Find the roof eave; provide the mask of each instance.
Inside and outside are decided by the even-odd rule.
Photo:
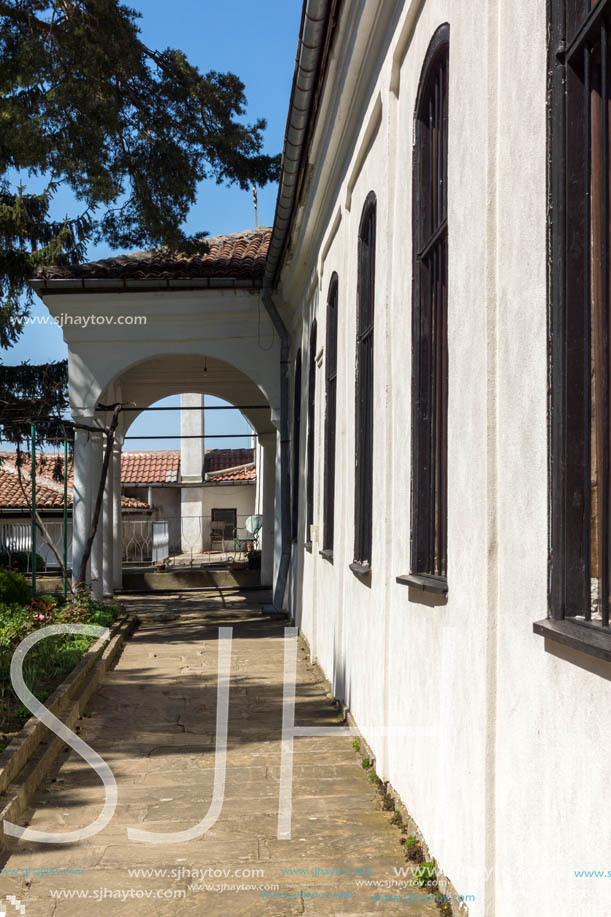
[[[342,0],[304,0],[299,42],[284,140],[279,188],[263,283],[265,289],[276,287],[292,231],[297,205],[307,169],[308,157],[321,100],[322,91],[328,67],[330,50]]]
[[[221,290],[226,289],[243,289],[260,290],[263,284],[262,278],[186,278],[168,279],[94,278],[87,277],[71,278],[43,278],[32,278],[28,283],[39,296],[58,294],[91,293],[129,293],[176,290],[183,291],[209,289]]]

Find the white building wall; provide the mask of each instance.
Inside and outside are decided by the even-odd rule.
[[[236,509],[238,532],[238,537],[245,538],[244,526],[246,518],[255,512],[255,504],[256,488],[254,482],[250,484],[221,484],[215,485],[211,484],[203,486],[202,516],[204,551],[210,546],[210,523],[212,516],[212,509]],[[226,545],[229,550],[234,546],[227,540]]]
[[[609,888],[574,878],[573,869],[603,868],[611,850],[611,830],[603,801],[609,781],[610,735],[607,712],[611,666],[543,641],[531,631],[533,622],[547,615],[547,491],[546,96],[546,4],[502,0],[471,4],[453,0],[397,5],[373,2],[344,5],[323,106],[310,153],[312,179],[294,232],[292,258],[283,270],[282,294],[296,310],[293,354],[302,345],[301,469],[305,469],[308,336],[313,307],[312,282],[318,282],[318,347],[325,344],[325,303],[332,271],[339,275],[338,387],[334,562],[321,558],[318,543],[303,551],[305,494],[303,483],[299,543],[293,559],[291,593],[295,616],[337,694],[345,699],[376,755],[376,770],[396,788],[418,823],[439,865],[462,893],[476,896],[468,911],[477,917],[569,913],[608,914]],[[448,600],[434,599],[395,581],[410,565],[411,362],[411,165],[414,110],[419,78],[430,39],[443,21],[450,22],[448,565]],[[354,384],[357,234],[363,203],[370,190],[377,194],[373,561],[370,587],[351,573],[354,506]],[[324,360],[317,374],[315,524],[322,528]],[[372,731],[382,725],[413,730],[411,735],[380,737]],[[440,736],[420,734],[433,726]]]

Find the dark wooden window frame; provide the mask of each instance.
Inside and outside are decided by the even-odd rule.
[[[305,535],[306,547],[311,551],[311,527],[314,522],[314,494],[315,472],[315,416],[316,394],[316,361],[317,321],[313,318],[310,328],[308,363],[308,406],[306,452],[307,469],[306,486],[306,531]]]
[[[301,349],[298,349],[295,360],[294,383],[293,418],[292,488],[291,521],[291,531],[292,539],[295,543],[298,538],[299,527],[300,457],[301,413],[301,402],[302,388],[301,377],[302,373],[301,364]]]
[[[366,577],[371,573],[373,509],[374,350],[375,270],[376,216],[377,203],[375,194],[372,190],[366,198],[359,227],[358,240],[357,336],[356,341],[355,398],[355,458],[354,559],[349,568],[358,576]]]
[[[448,114],[448,88],[450,28],[447,23],[439,27],[432,39],[423,65],[415,110],[415,139],[412,164],[413,206],[412,409],[411,545],[411,572],[397,577],[397,582],[442,595],[447,592],[447,408],[448,386],[447,319],[448,232],[447,206]]]
[[[231,534],[227,534],[227,530],[224,531],[224,538],[227,540],[235,538],[237,535],[237,508],[219,507],[211,508],[211,522],[224,522],[225,526],[230,525],[231,527]],[[222,514],[231,514],[232,520],[231,522],[222,518]],[[215,514],[221,514],[221,516],[215,516]]]
[[[609,410],[609,44],[611,37],[611,0],[600,0],[592,5],[586,0],[549,0],[548,99],[548,160],[549,340],[549,441],[550,533],[548,618],[533,625],[536,633],[611,662],[611,635],[608,611],[610,559],[611,491],[609,468]],[[608,560],[600,565],[601,619],[594,621],[591,608],[592,462],[591,450],[593,365],[599,389],[595,398],[603,433],[602,460],[596,466],[601,511],[597,523],[602,557]],[[593,341],[592,314],[602,323],[600,350]],[[594,218],[594,208],[601,210]]]
[[[335,502],[336,417],[337,405],[337,376],[338,310],[339,286],[338,276],[335,272],[330,279],[327,301],[325,363],[325,396],[324,479],[323,535],[321,555],[329,561],[333,561]]]

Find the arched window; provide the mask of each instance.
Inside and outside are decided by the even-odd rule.
[[[306,543],[311,544],[311,536],[310,529],[314,520],[314,471],[315,449],[315,399],[316,377],[316,351],[317,329],[316,318],[311,323],[309,346],[308,398],[307,460],[306,499]]]
[[[293,431],[293,451],[292,500],[291,529],[293,540],[297,540],[298,534],[299,504],[300,451],[301,400],[301,349],[297,353],[295,363],[294,386]]]
[[[327,302],[325,360],[326,378],[325,447],[324,507],[323,524],[323,554],[332,559],[334,537],[335,477],[336,426],[337,370],[338,287],[338,274],[333,274],[330,283]]]
[[[370,571],[372,550],[373,457],[374,335],[375,246],[376,236],[376,196],[371,191],[365,202],[360,224],[358,242],[358,295],[356,365],[355,505],[354,563],[350,566],[357,574],[364,574]]]
[[[553,0],[549,5],[549,65],[551,93],[549,116],[550,212],[550,242],[551,436],[550,485],[551,489],[550,614],[559,621],[567,643],[611,657],[609,614],[611,586],[611,484],[609,320],[610,294],[610,182],[611,6],[610,0]],[[541,621],[538,632],[549,633]],[[610,642],[601,642],[605,633]]]
[[[428,587],[444,592],[447,573],[447,409],[448,391],[447,308],[448,225],[447,217],[449,25],[445,24],[438,29],[429,47],[421,78],[415,115],[415,142],[413,160],[413,205],[412,428],[412,522],[411,573],[429,580]]]

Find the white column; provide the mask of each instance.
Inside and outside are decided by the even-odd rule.
[[[114,589],[114,521],[113,517],[114,513],[113,497],[114,491],[114,473],[112,455],[106,478],[103,501],[103,597],[112,597]]]
[[[261,478],[263,526],[261,532],[261,585],[272,585],[274,570],[275,499],[276,483],[276,434],[271,433],[261,435],[258,440],[261,447],[262,461],[258,471]]]
[[[114,553],[113,576],[113,586],[115,591],[122,590],[122,526],[121,503],[121,446],[115,442],[113,450],[112,466],[113,484],[113,547]]]
[[[73,520],[72,543],[72,580],[75,585],[78,576],[90,528],[92,492],[92,470],[91,466],[93,443],[90,433],[84,430],[76,429],[73,460]],[[92,425],[92,418],[77,418],[77,422]],[[86,583],[90,583],[90,568],[88,564]]]
[[[181,407],[190,409],[181,412],[181,435],[186,436],[194,436],[199,438],[181,440],[181,466],[180,470],[182,486],[181,491],[181,551],[188,554],[199,554],[203,551],[202,528],[203,498],[202,480],[204,461],[204,414],[202,409],[204,405],[204,396],[200,394],[181,394]],[[194,410],[190,408],[200,408],[200,410]]]
[[[103,598],[103,533],[104,525],[103,512],[101,510],[91,553],[91,585],[93,598],[100,600]],[[93,444],[91,456],[92,491],[90,525],[93,519],[101,475],[103,455],[103,434],[92,434],[92,440]]]

